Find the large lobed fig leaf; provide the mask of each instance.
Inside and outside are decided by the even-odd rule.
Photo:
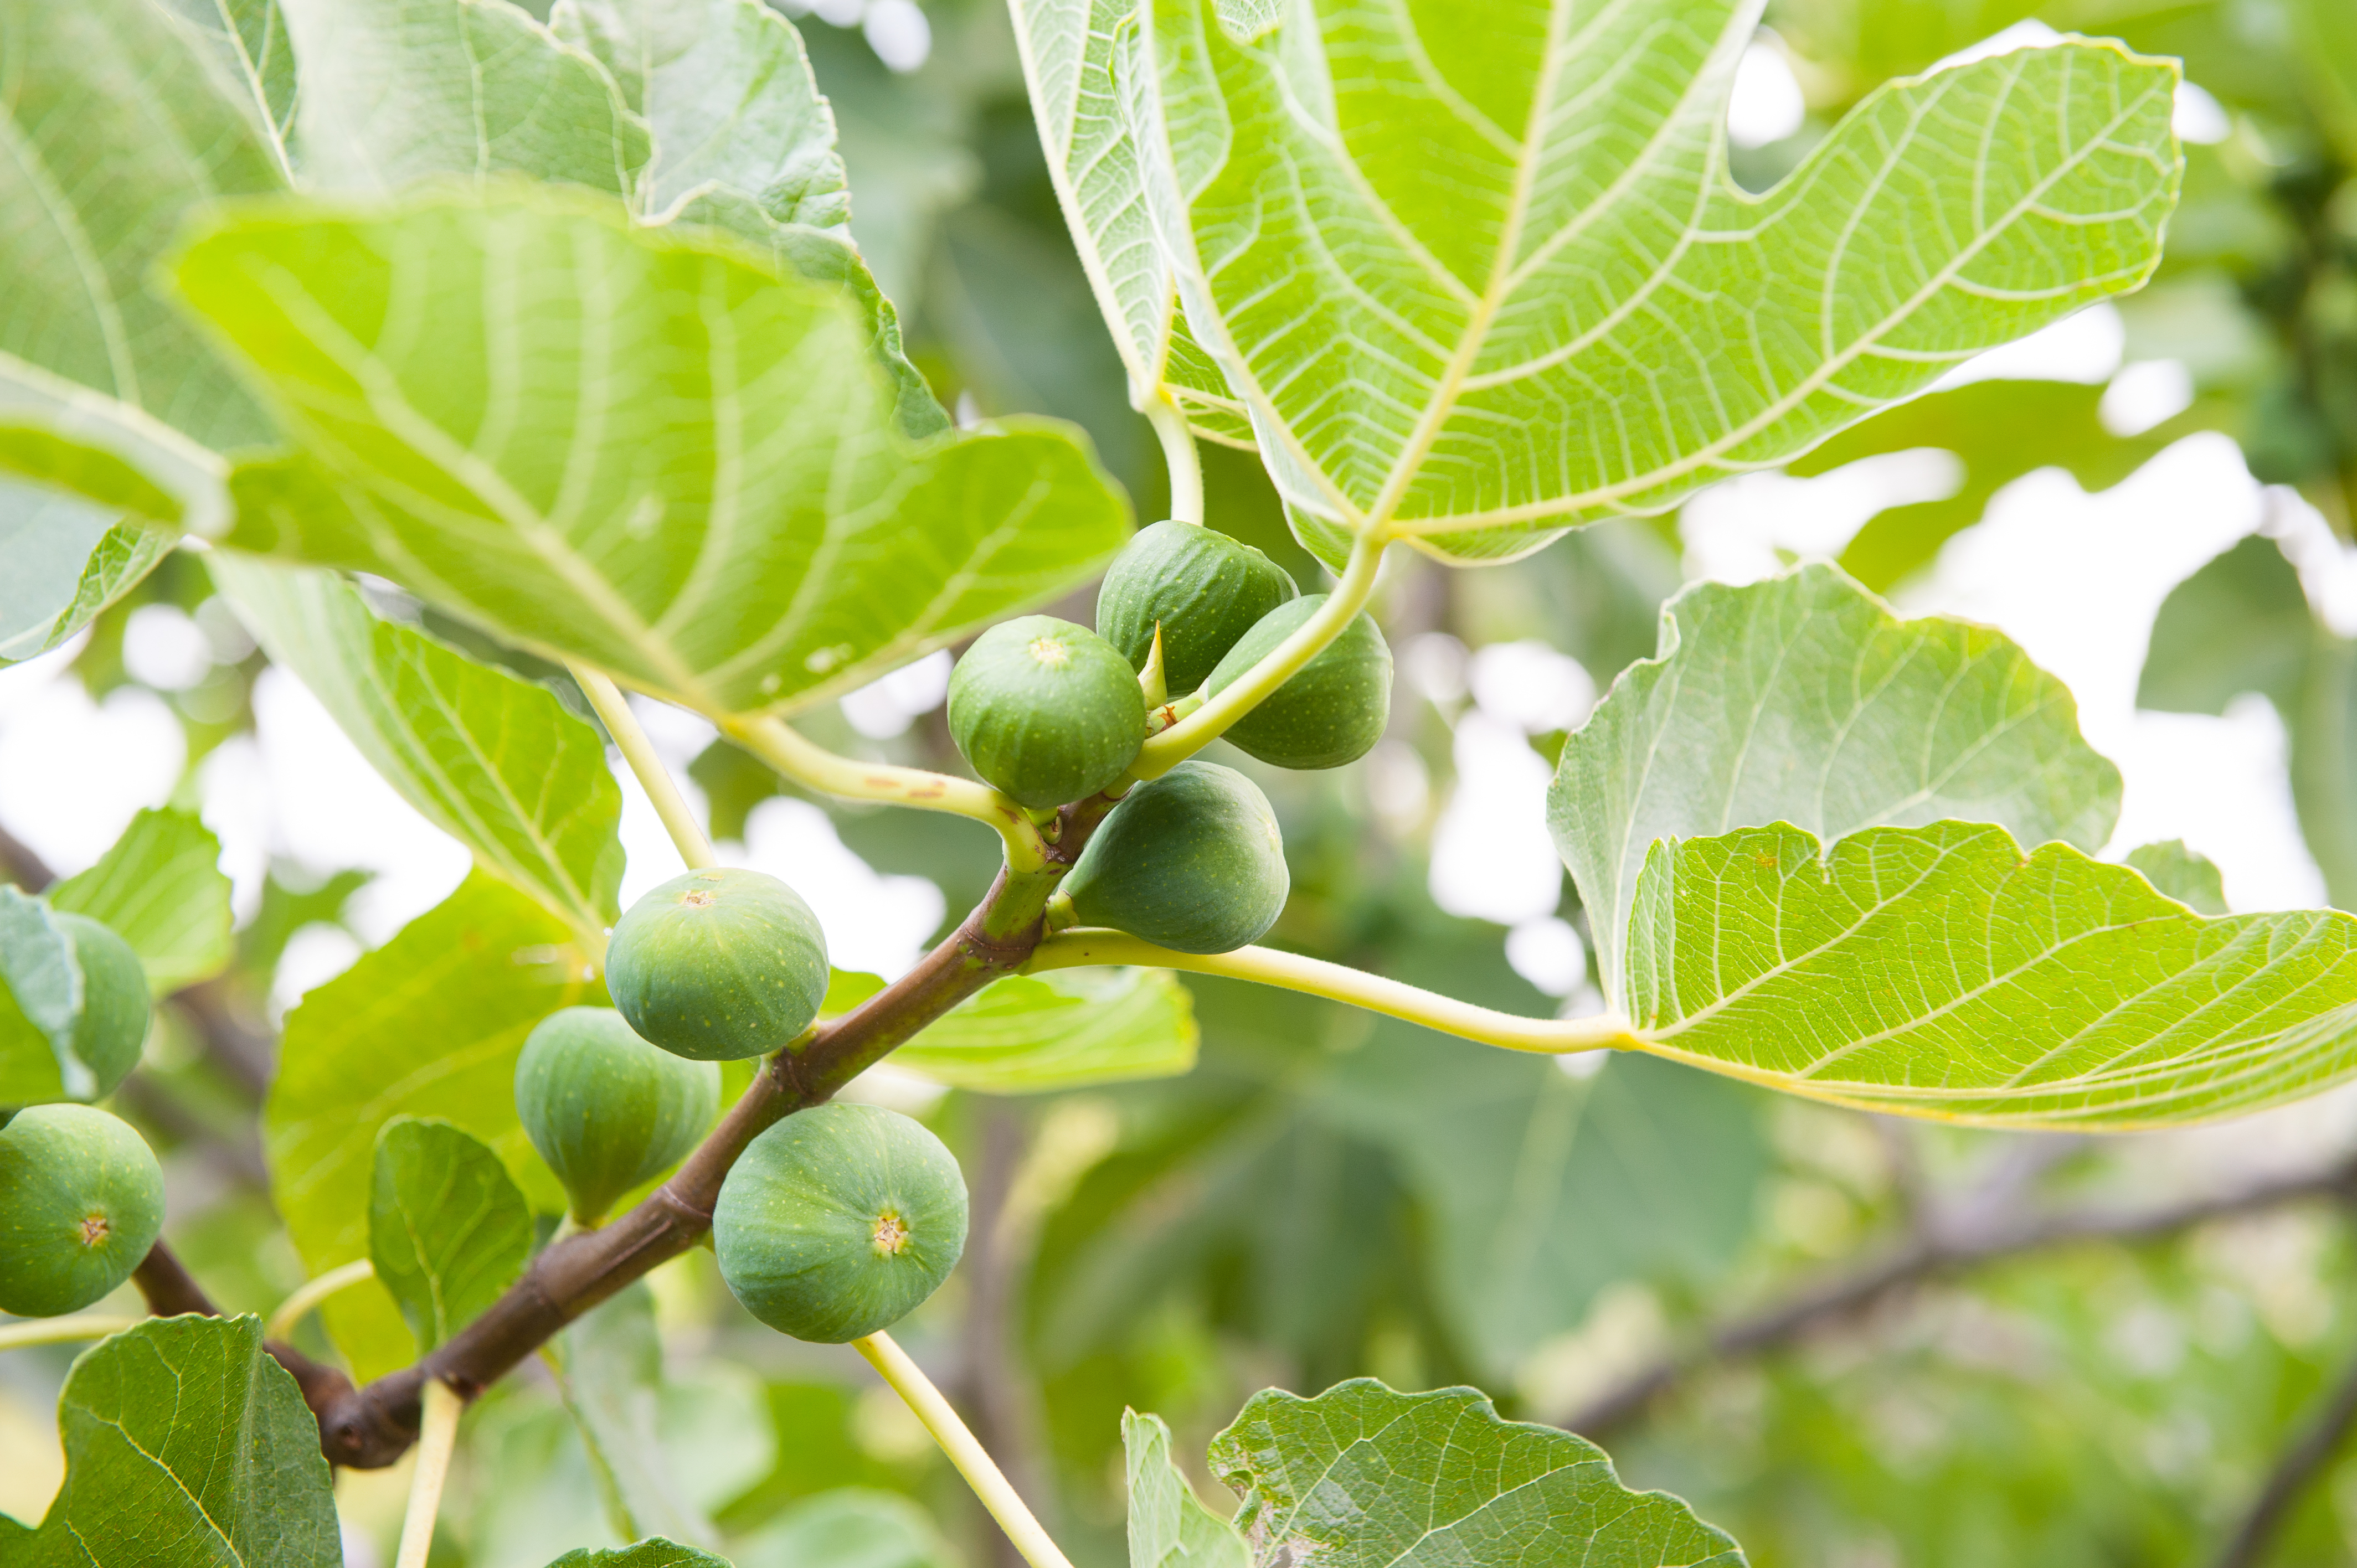
[[[384,575],[528,648],[588,659],[642,688],[715,714],[792,707],[847,690],[1006,611],[1081,580],[1121,543],[1127,507],[1084,447],[1062,429],[1028,422],[912,443],[898,428],[895,391],[868,358],[869,328],[843,294],[771,274],[734,249],[628,226],[618,214],[558,194],[517,188],[491,203],[436,195],[392,210],[304,206],[251,212],[200,237],[179,263],[179,285],[264,382],[301,455],[240,469],[232,546]]]
[[[2000,634],[1952,620],[1900,620],[1833,569],[1815,566],[1747,588],[1698,585],[1664,608],[1662,653],[1630,669],[1566,748],[1551,795],[1551,823],[1598,937],[1598,967],[1629,1046],[1813,1097],[1882,1111],[2009,1125],[2127,1128],[2222,1117],[2315,1091],[2357,1070],[2357,920],[2334,911],[2207,917],[2159,892],[2144,872],[2207,904],[2216,897],[2215,870],[2154,845],[2124,866],[2089,858],[2111,834],[2118,775],[2078,736],[2069,695]]]
[[[1507,0],[1370,8],[1340,0],[1161,0],[1142,27],[1140,133],[1147,187],[1190,328],[1243,403],[1306,542],[1335,561],[1358,533],[1402,532],[1451,560],[1498,559],[1531,551],[1564,527],[1623,511],[1661,510],[1713,478],[1786,460],[1863,413],[1922,389],[1951,364],[2143,281],[2153,267],[2181,168],[2170,124],[2176,65],[2082,41],[2005,55],[1889,84],[1861,103],[1773,190],[1753,196],[1727,175],[1723,119],[1735,66],[1759,22],[1760,0]]]

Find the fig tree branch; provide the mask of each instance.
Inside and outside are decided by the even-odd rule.
[[[1763,1355],[1825,1325],[1848,1318],[1908,1285],[2027,1253],[2093,1240],[2133,1242],[2168,1236],[2203,1223],[2320,1197],[2357,1197],[2357,1156],[2315,1171],[2263,1180],[2241,1189],[2172,1205],[2125,1210],[2102,1207],[2040,1215],[2004,1213],[1943,1223],[1934,1211],[1906,1240],[1881,1257],[1807,1283],[1785,1298],[1722,1323],[1691,1346],[1647,1366],[1556,1423],[1593,1438],[1630,1420],[1684,1380],[1711,1367]]]
[[[1388,535],[1372,532],[1359,536],[1340,581],[1317,611],[1246,672],[1178,723],[1146,738],[1128,775],[1141,782],[1158,778],[1217,738],[1275,692],[1342,633],[1365,605],[1375,585]]]
[[[2357,1359],[2353,1357],[2320,1409],[2279,1455],[2258,1495],[2217,1560],[2220,1568],[2260,1568],[2282,1524],[2297,1502],[2342,1447],[2353,1425],[2357,1425]]]
[[[1642,1048],[1624,1022],[1609,1015],[1573,1020],[1535,1019],[1475,1005],[1340,964],[1254,945],[1222,954],[1198,955],[1167,950],[1124,932],[1103,929],[1075,928],[1057,932],[1039,943],[1026,967],[1027,972],[1096,965],[1151,966],[1245,980],[1342,1002],[1471,1040],[1509,1049],[1544,1054],[1569,1054],[1590,1050]]]

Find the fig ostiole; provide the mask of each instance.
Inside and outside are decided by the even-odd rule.
[[[1260,789],[1236,770],[1198,759],[1182,763],[1165,775],[1131,790],[1099,826],[1060,888],[1058,899],[1079,923],[1115,928],[1177,951],[1203,954],[1228,952],[1255,941],[1275,923],[1289,895],[1289,875],[1275,815]]]
[[[1146,733],[1146,704],[1136,669],[1106,641],[1086,628],[1049,616],[1029,616],[1000,623],[978,638],[953,670],[947,696],[947,721],[957,747],[982,779],[1027,809],[1044,810],[1088,798],[1118,779],[1135,758]]]
[[[165,1197],[161,1166],[138,1133],[116,1117],[87,1105],[59,1103],[21,1109],[0,1128],[0,1311],[22,1316],[54,1316],[81,1310],[108,1294],[127,1280],[161,1233]]]
[[[1374,747],[1388,724],[1393,663],[1388,647],[1372,618],[1361,611],[1329,645],[1224,733],[1224,738],[1260,761],[1292,769],[1328,769],[1354,761]],[[1328,596],[1315,594],[1288,602],[1264,618],[1222,659],[1204,684],[1206,697],[1216,697],[1315,615]]]
[[[924,1302],[947,1277],[962,1252],[967,1228],[967,1192],[956,1160],[936,1136],[909,1117],[872,1105],[834,1101],[789,1116],[754,1139],[729,1171],[715,1208],[712,1234],[720,1272],[737,1299],[762,1323],[797,1338],[820,1343],[845,1343],[889,1326]]]
[[[615,1005],[640,1036],[677,1056],[698,1060],[740,1059],[784,1047],[816,1018],[830,976],[823,933],[814,914],[792,888],[774,876],[744,868],[705,868],[666,881],[634,903],[614,928],[607,956],[607,984]]]
[[[1161,635],[1164,692],[1190,693],[1206,679],[1226,653],[1270,612],[1297,596],[1298,590],[1291,575],[1260,551],[1202,525],[1165,521],[1137,532],[1108,568],[1096,599],[1096,630],[1142,675],[1147,668],[1158,624]]]
[[[692,1150],[717,1116],[721,1073],[716,1062],[684,1058],[646,1042],[612,1007],[576,1006],[559,1010],[533,1027],[519,1057],[514,1083],[516,1108],[529,1139],[569,1194],[574,1219],[584,1225],[596,1225],[624,1194],[671,1167]]]

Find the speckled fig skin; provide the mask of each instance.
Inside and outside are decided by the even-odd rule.
[[[787,1046],[815,1019],[830,978],[823,932],[806,903],[784,882],[758,871],[708,867],[669,880],[638,900],[615,926],[607,956],[607,988],[616,1006],[639,1036],[673,1054],[698,1060],[740,1059]]]
[[[575,1218],[586,1225],[599,1221],[622,1195],[682,1160],[713,1124],[719,1103],[720,1070],[716,1062],[691,1060],[662,1050],[638,1036],[616,1009],[577,1005],[554,1013],[533,1029],[518,1059],[514,1092],[519,1116],[535,1149],[556,1174],[571,1198]]]
[[[1289,876],[1278,824],[1265,794],[1241,773],[1214,764],[1193,759],[1132,790],[1101,824],[1062,885],[1082,924],[1113,927],[1178,951],[1205,954],[1231,951],[1258,940],[1279,917],[1289,893]]]
[[[715,1208],[712,1235],[721,1273],[738,1301],[764,1324],[802,1340],[845,1343],[889,1326],[926,1300],[949,1274],[962,1252],[967,1228],[967,1192],[955,1159],[934,1134],[907,1116],[871,1105],[835,1101],[789,1116],[757,1137],[730,1169]]]
[[[982,634],[958,662],[948,687],[947,717],[953,740],[979,777],[1021,805],[1040,811],[1088,798],[1120,778],[1135,758],[1146,735],[1146,708],[1136,672],[1113,646],[1085,628],[1048,616],[1030,616],[1005,622]]]
[[[1190,693],[1201,684],[1226,653],[1268,613],[1298,596],[1292,576],[1261,552],[1205,526],[1163,521],[1140,531],[1114,560],[1099,589],[1095,612],[1097,631],[1141,673],[1148,661],[1157,624],[1161,628],[1166,689],[1174,695]]]
[[[164,1213],[164,1179],[156,1158],[132,1127],[104,1112],[79,1104],[51,1104],[21,1109],[0,1130],[0,1310],[21,1316],[54,1316],[83,1309],[122,1285],[146,1254],[159,1235]]]
[[[112,1093],[140,1059],[150,1020],[150,993],[144,965],[124,940],[101,922],[77,913],[53,912],[50,918],[70,936],[84,981],[83,1010],[74,1036],[74,1054],[92,1070],[97,1085],[89,1098],[96,1100]]]
[[[1393,664],[1389,649],[1372,618],[1361,612],[1318,654],[1225,733],[1224,738],[1260,761],[1292,769],[1321,769],[1341,766],[1366,755],[1381,738],[1388,721]],[[1288,602],[1265,618],[1222,658],[1204,686],[1206,696],[1216,696],[1314,615],[1328,596],[1315,594]]]

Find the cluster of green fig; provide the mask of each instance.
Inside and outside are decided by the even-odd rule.
[[[1097,598],[1095,631],[1047,616],[1022,617],[985,631],[958,663],[949,685],[948,717],[952,738],[978,776],[1026,809],[1045,812],[1120,785],[1150,732],[1177,720],[1234,682],[1318,612],[1326,596],[1300,596],[1290,575],[1260,552],[1201,525],[1165,521],[1139,532],[1109,567]],[[1282,911],[1290,886],[1274,812],[1259,789],[1233,769],[1192,760],[1127,791],[1097,830],[1061,885],[1053,918],[1116,928],[1181,952],[1229,951],[1259,939]],[[1259,761],[1296,770],[1336,768],[1366,755],[1388,724],[1393,660],[1378,628],[1363,611],[1307,664],[1227,730],[1223,737]]]
[[[566,1188],[576,1223],[595,1226],[623,1197],[683,1160],[711,1126],[721,1104],[720,1063],[793,1047],[819,1014],[830,974],[823,932],[806,904],[783,882],[753,870],[716,868],[690,872],[647,893],[617,922],[608,949],[606,978],[614,1007],[572,1006],[544,1018],[526,1038],[514,1078],[517,1111],[533,1144]],[[791,1116],[756,1137],[726,1176],[713,1218],[713,1242],[724,1279],[741,1303],[762,1322],[807,1341],[846,1342],[889,1326],[931,1296],[957,1262],[966,1234],[966,1191],[955,1159],[934,1134],[907,1116],[865,1104],[826,1104]]]
[[[160,1234],[165,1207],[161,1165],[138,1133],[126,1122],[91,1105],[61,1101],[0,1112],[0,1311],[21,1316],[51,1316],[84,1309],[124,1283]],[[92,1101],[110,1094],[138,1062],[149,1022],[149,990],[144,968],[130,946],[110,928],[83,915],[47,909],[43,918],[65,940],[66,956],[77,972],[81,1004],[66,1047],[79,1069],[68,1090]]]

